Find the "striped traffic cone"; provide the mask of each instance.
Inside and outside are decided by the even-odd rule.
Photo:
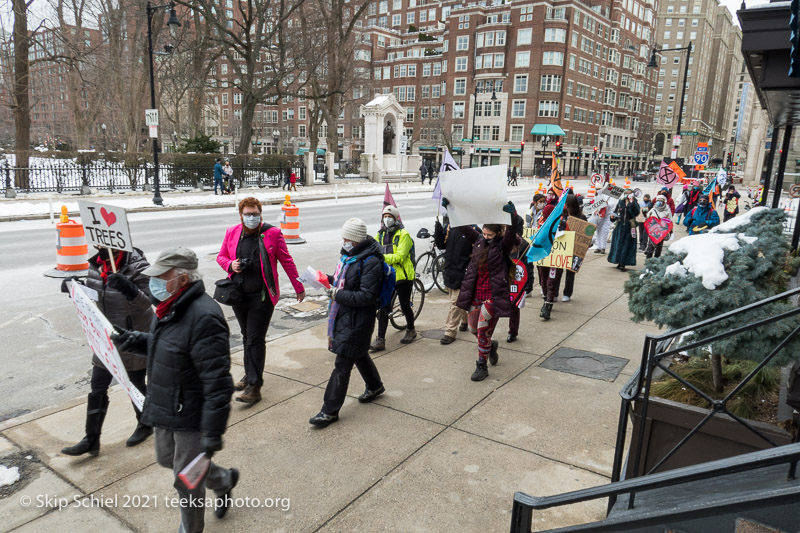
[[[536,191],[536,194],[544,194],[544,186],[543,182],[539,182],[538,187]]]
[[[594,184],[595,183],[591,183],[588,191],[586,196],[586,200],[588,200],[590,204],[594,199],[596,195],[596,188]]]
[[[630,189],[631,187],[631,183],[628,177],[626,176],[625,182],[623,188],[626,189]]]

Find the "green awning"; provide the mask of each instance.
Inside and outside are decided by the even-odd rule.
[[[501,149],[499,148],[491,148],[489,149],[490,153],[501,153]]]
[[[514,148],[509,150],[510,154],[522,154],[521,149],[517,148]]]
[[[532,135],[557,136],[564,136],[566,135],[564,131],[560,126],[553,124],[535,124],[530,132]]]
[[[435,146],[420,146],[419,149],[421,151],[437,151],[437,147]]]
[[[461,147],[453,147],[450,151],[453,153],[463,153],[463,148]]]
[[[308,151],[308,149],[304,148],[299,148],[296,153],[296,155],[300,156],[305,155]],[[319,148],[318,148],[316,152],[318,156],[321,156],[325,155],[326,151],[325,149]]]

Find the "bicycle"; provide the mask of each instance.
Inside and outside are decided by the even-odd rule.
[[[414,278],[410,302],[413,312],[415,321],[419,316],[424,303],[425,297],[425,291],[422,283],[419,278]],[[389,315],[390,322],[395,329],[402,330],[406,329],[406,321],[405,316],[402,311],[396,290],[395,290],[390,305],[391,311]]]
[[[417,278],[422,280],[424,292],[430,292],[434,286],[438,287],[440,291],[446,293],[447,291],[443,281],[444,257],[444,252],[439,253],[432,237],[426,228],[421,228],[417,234],[417,239],[430,239],[430,249],[419,256],[416,261],[415,266],[415,270],[417,274]]]

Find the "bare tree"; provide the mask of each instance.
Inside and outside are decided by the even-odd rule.
[[[29,163],[30,135],[31,122],[29,92],[29,51],[32,39],[28,32],[27,19],[27,10],[34,0],[12,0],[14,19],[12,39],[14,44],[14,73],[11,97],[15,129],[16,166],[22,168],[27,168]],[[29,188],[29,176],[27,172],[16,172],[16,187],[25,189]]]

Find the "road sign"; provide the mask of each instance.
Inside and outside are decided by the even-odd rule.
[[[677,158],[677,149],[673,149],[672,151],[671,149],[671,159],[673,159],[673,160]]]
[[[694,155],[694,163],[697,165],[705,165],[708,163],[709,159],[709,154],[706,152],[701,152],[697,151]]]
[[[590,182],[596,187],[594,188],[601,188],[603,185],[605,181],[604,176],[598,173],[594,173],[590,178]]]
[[[146,109],[145,114],[146,126],[159,126],[159,114],[158,109]]]
[[[408,138],[406,135],[402,135],[400,141],[400,154],[405,155],[407,151],[408,143]]]
[[[679,146],[681,142],[681,136],[679,135],[674,135],[673,138],[673,146]]]
[[[149,126],[149,138],[152,138],[157,139],[158,137],[158,126],[156,125],[153,125]]]
[[[682,131],[681,130],[680,135],[693,136],[698,136],[699,134],[699,132],[695,131]]]

